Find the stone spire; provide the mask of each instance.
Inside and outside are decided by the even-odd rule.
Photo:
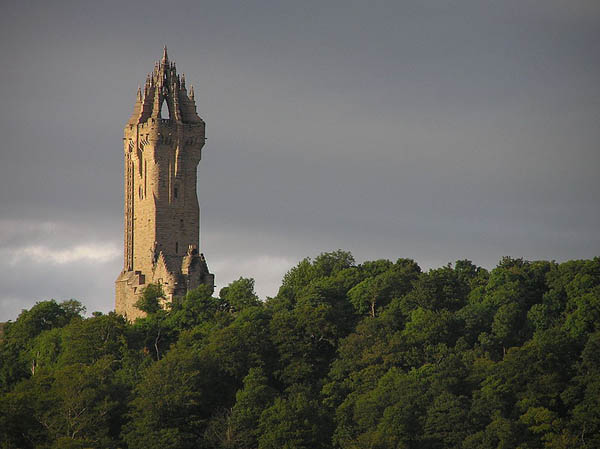
[[[160,110],[166,102],[169,112],[169,120],[184,123],[202,123],[201,119],[197,114],[193,91],[188,95],[186,88],[185,76],[179,77],[174,61],[169,60],[166,44],[163,49],[163,54],[161,60],[156,62],[153,71],[147,76],[143,92],[139,88],[133,113],[128,124],[144,123],[150,118],[165,118],[160,116]]]

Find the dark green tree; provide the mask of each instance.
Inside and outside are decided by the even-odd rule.
[[[219,295],[225,309],[231,312],[238,312],[248,307],[258,306],[259,300],[254,290],[254,279],[240,277],[238,280],[231,282],[228,286],[221,289]]]
[[[285,398],[277,397],[272,406],[264,410],[260,417],[258,431],[258,449],[316,449],[330,447],[329,441],[323,437],[329,434],[324,426],[325,422],[322,412],[322,408],[317,400],[311,399],[310,395],[303,391],[295,391]]]

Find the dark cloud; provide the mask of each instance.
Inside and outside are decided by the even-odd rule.
[[[208,142],[199,170],[203,248],[221,286],[239,276],[256,276],[261,295],[274,295],[281,274],[300,258],[339,248],[351,249],[358,259],[413,257],[426,268],[465,257],[488,267],[505,255],[562,260],[597,256],[600,249],[597,170],[600,166],[600,84],[600,8],[596,1],[532,1],[272,2],[145,2],[20,2],[5,8],[0,21],[0,52],[4,60],[0,83],[3,105],[0,115],[0,218],[1,284],[0,319],[14,318],[19,309],[44,296],[81,297],[90,309],[111,309],[113,281],[121,267],[120,258],[41,264],[38,259],[30,270],[25,256],[15,262],[15,251],[51,260],[82,248],[119,247],[122,236],[122,127],[132,109],[135,92],[166,42],[179,68],[195,86],[199,111],[207,123]]]

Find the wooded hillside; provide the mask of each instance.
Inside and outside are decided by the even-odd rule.
[[[160,306],[161,287],[149,286],[138,306],[149,315],[131,324],[113,313],[83,318],[84,309],[78,301],[42,301],[5,326],[0,348],[0,448],[5,449],[51,448],[55,449],[114,448],[144,449],[215,448],[265,449],[452,448],[600,448],[600,258],[560,263],[505,258],[490,272],[465,260],[424,273],[411,259],[379,260],[356,264],[350,253],[338,251],[302,261],[285,275],[277,296],[261,303],[255,294],[253,279],[239,278],[213,298],[204,287],[194,291],[165,309]]]

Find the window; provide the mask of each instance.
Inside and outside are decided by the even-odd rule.
[[[174,187],[174,198],[177,199],[178,197],[178,187]]]
[[[175,245],[175,252],[177,255],[178,251],[178,242],[176,242]]]
[[[170,113],[167,102],[165,101],[163,101],[161,108],[161,118],[164,119],[170,119]]]

